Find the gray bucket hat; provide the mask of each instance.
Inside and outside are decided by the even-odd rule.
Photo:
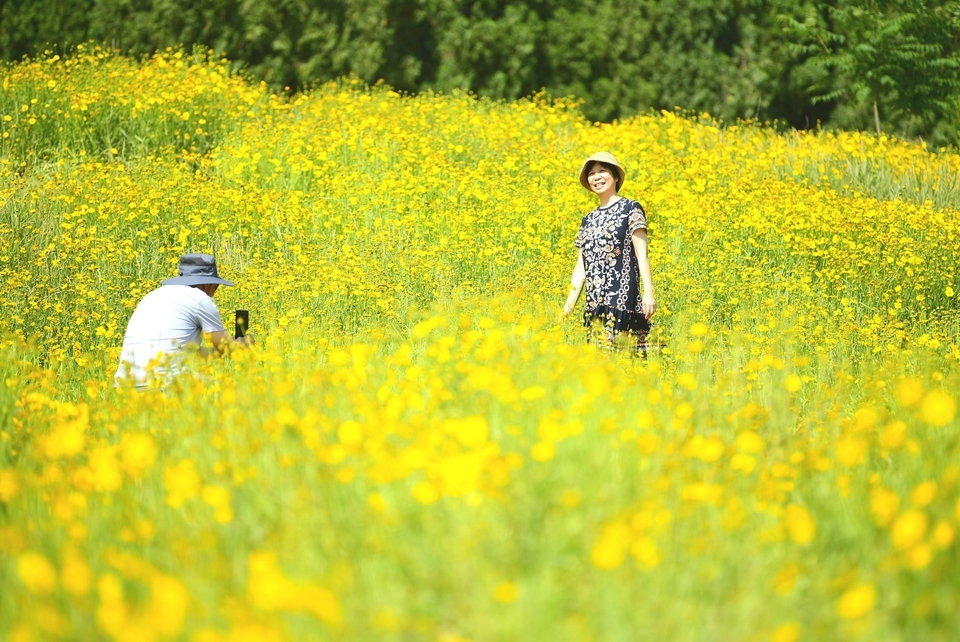
[[[234,283],[223,279],[218,276],[215,258],[211,255],[199,253],[184,254],[180,260],[178,276],[163,281],[161,285],[186,285],[219,284],[233,287]]]

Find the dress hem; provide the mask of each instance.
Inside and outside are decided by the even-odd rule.
[[[584,325],[588,327],[599,321],[606,328],[618,332],[646,333],[650,331],[651,326],[646,317],[641,313],[617,309],[609,306],[599,306],[591,310],[584,310]]]

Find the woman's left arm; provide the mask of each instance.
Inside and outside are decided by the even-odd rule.
[[[656,310],[656,303],[654,295],[654,289],[649,259],[647,249],[648,244],[647,229],[641,228],[634,231],[631,238],[635,254],[638,262],[639,272],[643,285],[642,306],[645,317],[649,319],[653,316]]]

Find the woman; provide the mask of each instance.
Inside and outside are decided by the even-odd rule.
[[[584,322],[594,336],[593,327],[602,326],[607,345],[616,345],[618,335],[625,334],[635,339],[637,349],[645,355],[651,318],[656,310],[651,270],[647,252],[647,227],[645,213],[638,202],[621,197],[618,193],[625,179],[625,172],[613,155],[607,152],[599,152],[589,157],[582,165],[579,176],[580,184],[599,197],[599,206],[584,217],[575,244],[579,251],[571,279],[571,288],[563,311],[565,317],[573,311],[584,285],[586,289]]]

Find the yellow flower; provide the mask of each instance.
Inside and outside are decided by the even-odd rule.
[[[851,423],[854,429],[858,432],[868,432],[873,430],[879,419],[877,410],[873,406],[860,407],[855,413]]]
[[[248,558],[248,597],[252,605],[267,612],[305,612],[313,615],[322,621],[335,624],[342,619],[342,612],[339,601],[333,593],[327,589],[308,582],[296,582],[286,577],[277,564],[276,554],[271,551],[253,551]]]
[[[896,450],[902,447],[906,439],[906,431],[907,427],[905,422],[901,421],[894,421],[884,428],[881,434],[880,444],[884,448],[892,450]]]
[[[913,407],[920,401],[923,396],[923,389],[922,382],[916,378],[908,377],[899,382],[896,393],[898,402],[905,407]]]
[[[903,555],[906,565],[913,570],[919,570],[925,568],[932,561],[933,555],[933,551],[931,545],[924,542],[904,552]]]
[[[337,624],[342,621],[342,608],[338,599],[334,593],[328,589],[315,585],[309,584],[302,588],[302,598],[303,610],[320,620],[329,624]]]
[[[788,622],[775,629],[771,635],[770,642],[796,642],[800,639],[802,628],[798,622]]]
[[[725,448],[724,443],[719,438],[712,436],[705,438],[700,435],[694,435],[691,439],[687,441],[683,448],[683,453],[686,457],[697,458],[707,462],[717,461],[723,455]]]
[[[344,445],[350,447],[354,447],[359,446],[362,442],[364,437],[363,430],[359,423],[351,420],[343,423],[338,429],[337,433],[339,441]]]
[[[837,477],[836,484],[839,490],[842,497],[849,497],[851,493],[851,478],[849,474],[845,474]]]
[[[712,484],[701,482],[695,482],[682,487],[680,495],[681,499],[686,502],[718,504],[723,494],[723,487],[718,484]]]
[[[542,462],[548,461],[554,458],[556,451],[553,442],[545,441],[535,443],[531,450],[531,456],[535,461]]]
[[[630,542],[630,530],[626,525],[618,523],[606,526],[600,538],[591,551],[591,558],[595,566],[602,569],[612,569],[621,565],[625,559],[627,546]]]
[[[215,518],[218,523],[225,524],[231,522],[234,516],[231,506],[231,501],[230,492],[224,487],[217,485],[207,485],[202,488],[201,493],[201,497],[204,502],[215,509]]]
[[[800,390],[802,386],[802,382],[799,376],[795,374],[790,374],[786,379],[785,384],[784,384],[787,391],[795,393]]]
[[[688,402],[682,402],[676,406],[674,410],[674,414],[678,419],[685,420],[691,418],[693,414],[693,406]]]
[[[846,466],[855,466],[865,464],[869,451],[869,444],[865,439],[854,436],[843,436],[836,443],[836,454],[838,462]]]
[[[124,435],[120,443],[121,459],[121,467],[131,478],[136,479],[142,478],[145,473],[155,462],[157,455],[157,447],[152,437],[144,433],[130,433]]]
[[[765,441],[753,431],[744,431],[737,436],[736,443],[738,449],[745,453],[755,454],[763,451],[765,447]]]
[[[368,496],[368,503],[371,508],[378,513],[384,513],[387,508],[387,503],[384,497],[379,493],[370,493]]]
[[[508,604],[514,602],[519,596],[519,591],[517,585],[511,582],[500,582],[495,588],[493,592],[494,599],[503,604]]]
[[[440,461],[436,468],[439,485],[445,495],[457,497],[462,496],[477,489],[483,476],[483,472],[486,461],[482,454],[473,452],[465,454],[452,454]]]
[[[931,426],[940,427],[946,426],[952,422],[956,413],[956,401],[948,394],[941,390],[933,390],[924,397],[921,408],[921,413],[924,421]]]
[[[955,528],[948,520],[940,520],[936,524],[932,533],[932,539],[934,543],[938,548],[945,549],[952,545],[955,538],[956,532]]]
[[[92,574],[90,568],[76,552],[71,551],[64,556],[61,572],[61,582],[65,591],[74,596],[79,597],[87,594],[92,584]]]
[[[56,585],[56,572],[52,564],[42,555],[33,551],[27,551],[18,555],[16,564],[17,572],[21,580],[28,590],[36,595],[45,596],[53,592]]]
[[[520,393],[520,398],[527,401],[535,400],[544,397],[546,393],[545,389],[541,386],[535,385],[523,389]]]
[[[698,458],[705,462],[713,462],[719,460],[725,452],[725,446],[722,440],[714,436],[710,436],[704,440],[697,454]]]
[[[846,619],[856,619],[861,618],[867,614],[874,608],[876,600],[876,590],[873,584],[869,583],[862,583],[847,590],[839,599],[836,606],[836,611],[839,617]]]
[[[164,472],[164,484],[167,493],[166,503],[173,508],[179,508],[188,500],[197,495],[201,487],[201,479],[192,461],[185,459],[173,466],[168,466]]]
[[[893,492],[885,488],[879,487],[871,491],[870,500],[870,510],[877,525],[881,527],[886,527],[893,519],[899,509],[900,500],[898,496]]]
[[[630,553],[636,560],[639,567],[647,570],[655,568],[661,563],[661,553],[655,542],[649,537],[645,536],[641,536],[634,541],[630,548]]]
[[[912,490],[910,497],[912,503],[916,506],[921,508],[930,504],[936,496],[937,492],[937,483],[933,481],[927,481],[919,484]]]
[[[89,427],[89,407],[83,403],[76,404],[53,402],[53,406],[56,411],[55,423],[52,431],[44,438],[40,442],[45,455],[50,459],[56,459],[73,456],[82,452],[86,443],[86,433]]]
[[[690,391],[697,390],[698,384],[696,377],[690,373],[682,373],[676,376],[677,383],[680,387]]]
[[[661,440],[657,435],[646,433],[637,436],[637,445],[640,452],[646,455],[650,455],[654,453],[659,449]],[[650,422],[648,422],[642,425],[649,425]]]
[[[297,586],[284,575],[277,565],[276,553],[269,551],[255,551],[250,554],[248,560],[248,596],[252,605],[258,608],[268,611],[275,611],[282,610],[295,611],[300,602]]]
[[[202,500],[209,505],[216,508],[230,505],[230,492],[225,488],[218,485],[207,485],[202,488],[201,495]]]
[[[436,502],[440,498],[440,493],[435,485],[427,481],[421,481],[415,485],[412,492],[415,499],[422,504],[431,504]]]
[[[786,509],[785,518],[785,522],[788,534],[793,541],[800,544],[807,544],[813,540],[816,534],[816,525],[811,515],[804,507],[797,505],[789,505]]]
[[[128,620],[129,613],[124,597],[123,583],[114,575],[106,572],[98,578],[97,589],[99,601],[95,615],[96,622],[99,628],[115,637],[120,637]]]
[[[471,448],[476,447],[483,443],[487,440],[489,429],[486,418],[478,416],[474,416],[458,420],[452,421],[449,429],[455,437],[464,447]]]
[[[926,533],[928,525],[928,517],[924,512],[917,510],[909,510],[898,516],[891,527],[891,541],[895,550],[902,551],[912,547],[921,541]]]
[[[178,636],[182,631],[190,601],[190,595],[185,585],[178,579],[172,576],[155,572],[149,580],[150,592],[150,602],[148,610],[148,621],[151,629],[164,636],[173,637]]]
[[[792,592],[795,586],[799,575],[800,569],[796,563],[791,563],[784,566],[777,574],[774,579],[774,588],[775,592],[781,595],[786,595]]]
[[[97,490],[112,492],[118,490],[121,486],[123,481],[119,464],[116,458],[116,449],[112,447],[102,447],[94,450],[90,453],[88,463],[91,473],[94,486]]]
[[[8,503],[14,499],[20,493],[20,483],[17,475],[15,471],[8,469],[0,469],[0,502]]]

